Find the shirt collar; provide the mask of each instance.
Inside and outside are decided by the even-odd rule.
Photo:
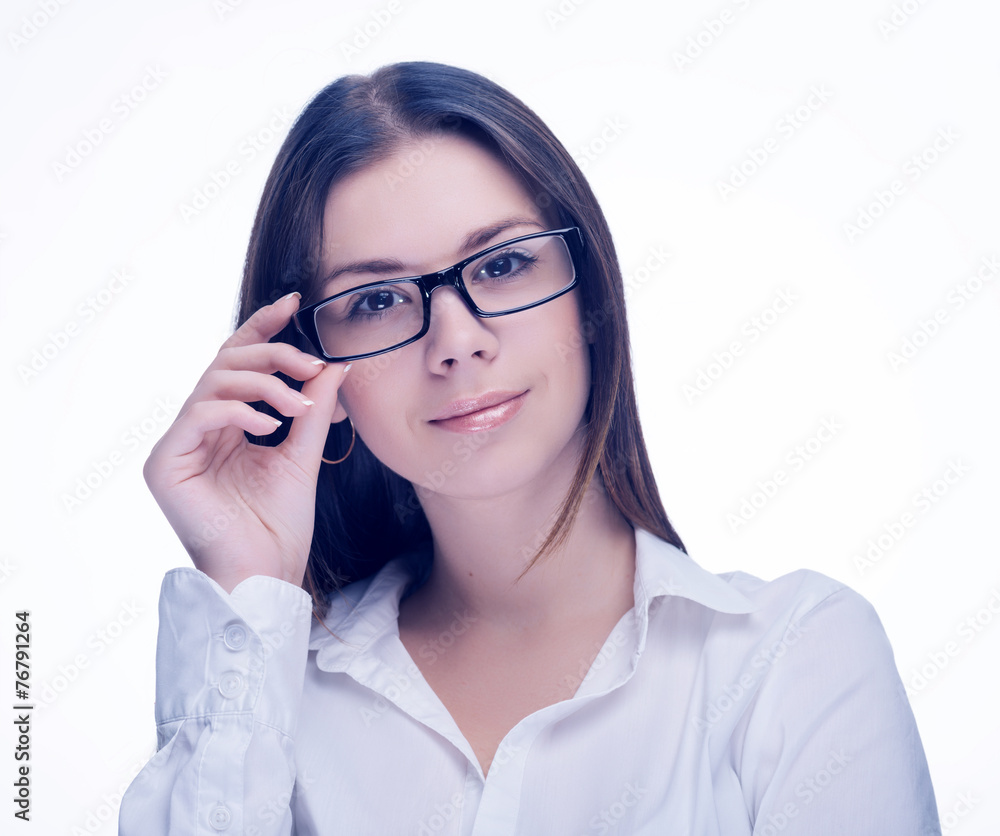
[[[399,602],[417,574],[418,556],[407,555],[392,560],[372,577],[353,583],[339,593],[333,593],[325,624],[313,625],[309,650],[318,650],[317,663],[324,670],[346,670],[351,659],[362,652],[374,641],[388,632],[398,633]],[[749,613],[757,606],[721,576],[713,574],[696,564],[687,554],[644,529],[636,528],[635,612],[646,622],[650,605],[655,599],[666,596],[682,597],[715,611],[732,614]]]
[[[658,597],[669,596],[683,597],[710,609],[729,614],[748,613],[756,610],[756,605],[729,583],[724,577],[714,574],[699,566],[686,553],[643,529],[636,528],[636,552],[635,601],[637,611],[647,611],[651,602]]]

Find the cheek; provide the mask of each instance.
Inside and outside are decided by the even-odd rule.
[[[394,351],[367,359],[354,361],[352,367],[341,389],[344,405],[350,411],[352,402],[360,403],[365,400],[377,397],[378,390],[394,385],[386,382],[393,378],[400,359],[401,351]]]
[[[555,374],[567,376],[567,385],[574,386],[580,385],[581,378],[589,388],[590,368],[590,345],[593,341],[594,335],[592,324],[581,321],[576,300],[572,296],[554,312],[559,314],[551,320],[545,332],[545,342],[536,346],[536,357],[549,357],[549,365]]]
[[[559,339],[555,349],[556,358],[554,362],[559,368],[555,373],[562,377],[563,394],[568,409],[580,409],[582,422],[586,421],[586,406],[590,398],[592,383],[591,350],[595,335],[591,323],[581,322],[575,299],[560,322]]]
[[[391,352],[368,359],[355,361],[339,392],[340,401],[351,419],[358,433],[375,456],[387,464],[398,458],[400,442],[407,437],[405,404],[410,403],[414,394],[407,386],[407,381],[413,381],[413,373],[407,373],[399,359],[400,352]]]

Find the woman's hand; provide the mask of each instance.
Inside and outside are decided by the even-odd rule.
[[[310,548],[314,523],[316,484],[324,444],[337,404],[337,394],[347,368],[341,364],[326,364],[288,344],[266,342],[287,324],[298,305],[298,294],[291,294],[254,313],[224,344],[180,410],[179,415],[153,449],[144,466],[144,476],[153,495],[197,567],[219,583],[228,592],[251,575],[269,575],[301,586]],[[249,406],[249,402],[266,401],[281,414],[295,419],[287,438],[275,448],[249,444],[243,430],[258,436],[272,433],[281,423]],[[300,394],[273,375],[277,370],[305,383]]]

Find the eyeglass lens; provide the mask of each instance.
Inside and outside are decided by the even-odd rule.
[[[350,356],[382,351],[408,341],[421,331],[423,324],[423,293],[415,282],[394,280],[390,282],[345,291],[315,311],[315,321],[323,349],[329,356]],[[462,280],[473,302],[484,312],[500,313],[536,303],[556,294],[572,283],[574,272],[571,255],[562,236],[556,235],[533,238],[501,247],[473,261],[462,270]]]

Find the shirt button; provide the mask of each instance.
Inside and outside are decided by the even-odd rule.
[[[226,628],[223,638],[225,645],[232,650],[239,650],[245,645],[247,637],[246,631],[241,624],[231,624]]]
[[[221,675],[218,688],[223,697],[229,699],[235,697],[244,690],[244,681],[241,675],[234,671],[227,671]]]
[[[212,827],[217,830],[224,830],[228,828],[231,822],[231,814],[227,807],[220,805],[212,810],[209,815],[209,822]]]

